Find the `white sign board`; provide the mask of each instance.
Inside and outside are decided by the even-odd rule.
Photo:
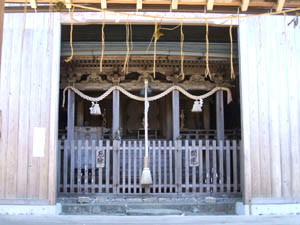
[[[45,141],[45,128],[39,127],[34,127],[33,134],[33,157],[44,157]]]

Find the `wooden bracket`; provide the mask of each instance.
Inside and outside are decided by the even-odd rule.
[[[282,11],[283,7],[285,3],[285,0],[277,0],[276,9],[277,13],[278,11]]]
[[[242,0],[241,11],[247,11],[248,10],[249,2],[251,0]]]
[[[107,9],[107,1],[105,0],[101,0],[101,8],[103,9]]]
[[[143,4],[142,0],[137,0],[136,7],[137,10],[141,10],[143,6]]]
[[[207,10],[213,10],[214,2],[214,0],[207,0]]]
[[[30,2],[31,8],[36,9],[37,9],[37,4],[36,0],[30,0]]]

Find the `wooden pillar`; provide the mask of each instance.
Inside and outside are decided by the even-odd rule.
[[[119,90],[114,90],[113,93],[113,117],[112,134],[114,138],[116,133],[119,130],[120,126],[120,94]]]
[[[203,119],[204,129],[208,129],[207,130],[211,129],[210,124],[210,104],[209,102],[205,102],[204,100],[203,111]]]
[[[2,53],[2,47],[3,31],[4,15],[4,1],[0,1],[0,69],[1,71]]]
[[[76,118],[76,122],[77,126],[83,126],[84,124],[84,103],[82,99],[79,99],[76,104],[76,114],[77,114]]]
[[[172,109],[173,115],[173,141],[176,141],[176,139],[180,134],[180,116],[179,99],[179,92],[176,90],[175,89],[172,93],[172,105],[173,111]]]
[[[74,136],[75,122],[75,95],[73,91],[69,90],[68,91],[68,103],[67,120],[67,139],[70,140],[74,140]]]
[[[223,95],[223,91],[218,91],[216,94],[216,113],[217,121],[216,119],[217,136],[217,140],[224,140],[224,112]]]

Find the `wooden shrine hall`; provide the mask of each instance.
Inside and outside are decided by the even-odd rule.
[[[127,55],[126,40],[122,37],[116,36],[117,33],[126,33],[125,26],[117,25],[106,25],[106,44],[101,73],[99,67],[101,50],[95,51],[100,42],[86,41],[86,36],[97,41],[97,26],[90,25],[84,28],[75,27],[73,37],[74,55],[70,63],[63,60],[71,53],[68,38],[70,30],[66,26],[62,31],[61,90],[70,86],[75,89],[64,90],[61,95],[63,101],[67,98],[66,106],[60,110],[60,171],[59,169],[60,181],[59,191],[63,194],[74,193],[153,194],[204,193],[219,192],[240,194],[240,171],[239,166],[240,136],[239,105],[238,78],[231,80],[230,53],[230,43],[227,28],[211,28],[210,58],[209,65],[212,76],[208,79],[205,75],[206,64],[204,55],[206,50],[205,43],[205,27],[192,32],[197,27],[185,26],[184,61],[181,61],[180,40],[179,29],[173,26],[160,27],[164,35],[157,44],[154,75],[153,55],[148,54],[153,51],[153,44],[146,42],[154,32],[154,26],[140,25],[132,26],[131,52],[127,67],[124,72],[125,61]],[[148,132],[150,156],[150,168],[153,178],[153,184],[143,188],[140,181],[145,150],[145,126],[144,103],[133,98],[117,89],[109,94],[105,94],[111,87],[117,86],[136,96],[145,96],[144,83],[145,79],[149,82],[148,96],[155,98],[150,104],[148,115]],[[166,94],[162,94],[165,90],[177,86],[194,96],[213,91],[209,97],[203,100],[202,111],[192,112],[194,100],[176,90]],[[91,100],[82,94],[93,97],[103,94],[105,98],[97,103],[100,109],[99,115],[90,114]],[[234,69],[238,72],[235,32],[234,51]],[[227,102],[227,96],[234,99],[231,103]],[[219,86],[228,91],[218,90]],[[147,50],[147,44],[151,49]]]

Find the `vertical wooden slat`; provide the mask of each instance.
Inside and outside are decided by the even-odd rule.
[[[182,173],[183,175],[182,166],[182,142],[180,139],[179,141],[175,141],[176,145],[177,143],[176,165],[176,170],[177,176],[176,174],[177,179],[176,188],[178,193],[182,193]]]
[[[162,178],[161,180],[162,176],[161,165],[162,167],[161,162],[161,141],[159,141],[158,144],[158,149],[157,147],[158,151],[158,193],[161,193],[162,183]]]
[[[81,169],[82,165],[82,140],[78,140],[78,145],[77,150],[78,156],[77,161],[78,159],[77,166],[77,192],[80,193],[82,192],[81,186],[82,176],[81,177],[82,173]]]
[[[219,152],[218,150],[219,154],[219,178],[220,192],[224,192],[224,160],[223,156],[224,157],[223,153],[224,151],[224,147],[223,140],[220,140],[219,143]]]
[[[231,192],[231,168],[230,170],[231,165],[230,150],[230,141],[228,140],[226,140],[226,185],[227,193]]]
[[[113,142],[113,150],[112,152],[113,156],[112,160],[113,180],[113,193],[116,194],[118,193],[118,177],[119,173],[118,166],[118,147],[119,141],[115,140]]]
[[[153,193],[157,192],[156,191],[156,149],[157,151],[156,147],[156,143],[154,139],[152,142],[152,150],[153,154],[151,155],[153,155],[152,162],[153,166],[152,164],[153,180]]]
[[[173,152],[176,152],[174,151],[173,150],[173,143],[175,142],[169,141],[169,182],[170,186],[169,184],[170,189],[169,192],[173,193]]]
[[[92,140],[91,153],[92,166],[91,177],[92,175],[91,180],[91,193],[95,193],[95,171],[96,173],[95,169],[96,171],[95,166],[95,160],[96,156],[95,158],[96,152],[96,141],[94,140]]]
[[[55,187],[56,185],[56,172],[57,174],[56,165],[57,144],[58,130],[58,112],[59,94],[60,60],[60,51],[61,35],[61,31],[60,14],[51,14],[52,28],[52,43],[49,44],[50,47],[47,49],[53,54],[49,57],[52,61],[49,71],[51,71],[51,80],[50,84],[51,86],[50,101],[48,104],[50,105],[49,130],[49,172],[48,191],[48,195],[49,203],[53,205],[56,203],[56,196],[57,196]],[[47,35],[49,35],[48,32],[47,30]]]
[[[218,169],[217,171],[217,162],[216,147],[216,140],[213,140],[213,166],[212,170],[213,172],[213,192],[216,193],[217,191],[217,175],[218,177],[217,173]]]
[[[8,133],[9,119],[8,121],[9,113],[8,115],[9,104],[10,80],[11,76],[9,76],[10,72],[10,63],[7,63],[7,67],[3,62],[1,68],[0,84],[1,86],[0,91],[1,95],[0,96],[1,102],[0,107],[2,115],[1,121],[2,125],[0,129],[1,135],[0,142],[1,146],[0,157],[0,197],[5,199],[6,195],[5,193],[6,189],[6,168],[8,145],[7,139],[8,137]],[[3,45],[3,50],[2,59],[10,59],[12,54],[13,34],[13,20],[10,18],[11,14],[5,14],[5,21]],[[27,184],[26,186],[26,193],[27,191]]]
[[[90,148],[89,144],[90,144],[88,140],[85,140],[84,158],[84,166],[85,164],[84,169],[84,192],[87,193],[88,193],[88,180],[89,176],[88,172],[89,166],[89,148]]]
[[[110,152],[111,154],[110,146],[110,142],[108,139],[106,142],[106,161],[105,166],[106,164],[105,179],[105,187],[106,185],[105,189],[106,193],[109,193],[110,191]]]
[[[27,171],[28,165],[29,145],[29,139],[24,137],[25,132],[27,135],[30,131],[29,122],[31,113],[28,107],[30,104],[29,91],[31,87],[31,74],[32,60],[28,60],[31,56],[31,52],[33,40],[34,30],[26,28],[24,35],[24,42],[22,58],[21,74],[20,87],[20,110],[28,108],[19,114],[19,128],[18,141],[19,145],[18,156],[18,165],[17,178],[18,182],[17,191],[17,198],[25,198],[27,194],[27,190],[28,174],[23,171]],[[33,22],[33,17],[27,18],[29,24]],[[4,100],[1,100],[1,104],[5,102]],[[4,73],[0,76],[6,76]]]
[[[195,193],[196,193],[196,168],[194,165],[192,168],[192,192]],[[195,150],[196,150],[196,147],[195,140],[192,140],[192,149]]]
[[[61,153],[63,148],[61,140],[58,140],[57,145],[58,143],[57,152],[57,180],[56,182],[57,186],[57,191],[58,193],[62,192],[60,191],[61,187],[61,174],[63,166],[61,165],[63,165],[61,159]]]
[[[126,173],[125,175],[126,169],[126,145],[127,141],[123,141],[122,148],[122,192],[125,193],[126,177]]]
[[[133,172],[134,182],[134,194],[138,193],[137,192],[137,185],[136,187],[137,183],[137,143],[135,139],[134,144],[134,172],[133,170],[134,174]]]
[[[237,155],[237,144],[236,140],[233,140],[232,145],[233,151],[232,149],[233,153],[233,178],[234,192],[237,192],[238,184],[238,172]]]
[[[164,145],[163,149],[164,157],[163,156],[164,160],[163,170],[164,176],[164,193],[168,192],[167,191],[167,141],[164,141]]]
[[[74,140],[70,141],[71,145],[70,158],[70,165],[71,163],[70,168],[70,193],[74,193],[74,167],[75,159],[74,155],[76,154],[74,144],[75,146]]]
[[[64,154],[63,159],[64,163],[63,174],[63,192],[66,193],[67,193],[68,177],[68,156],[70,144],[70,140],[66,140],[64,143]]]
[[[205,152],[206,166],[205,175],[206,173],[205,177],[206,176],[205,180],[206,186],[206,192],[210,192],[210,152],[209,147],[210,149],[209,140],[206,140],[205,145]]]
[[[1,1],[0,4],[0,74],[1,72],[1,66],[2,58],[1,60],[2,56],[1,58],[2,48],[3,32],[4,15],[4,1]]]
[[[188,193],[189,191],[189,175],[190,177],[189,170],[189,152],[190,150],[188,140],[185,140],[185,144],[184,148],[185,154],[185,192]]]
[[[102,168],[98,168],[98,192],[101,193],[102,193],[103,189],[103,170]],[[99,140],[99,150],[104,150],[103,143],[103,141],[101,140]],[[105,155],[108,154],[106,151],[104,151]],[[105,161],[105,165],[109,162]]]
[[[197,149],[199,156],[199,192],[202,193],[203,191],[203,174],[204,170],[203,165],[203,144],[202,140],[199,140],[199,144]]]
[[[132,142],[130,141],[128,141],[128,192],[130,195],[131,191],[131,185],[132,187],[131,181],[131,172],[132,164],[131,160],[132,162],[131,158],[132,146]]]
[[[141,174],[142,176],[143,164],[143,145],[142,141],[139,141],[139,180],[140,182]],[[141,185],[139,181],[139,194],[140,193],[142,193],[142,185]]]

